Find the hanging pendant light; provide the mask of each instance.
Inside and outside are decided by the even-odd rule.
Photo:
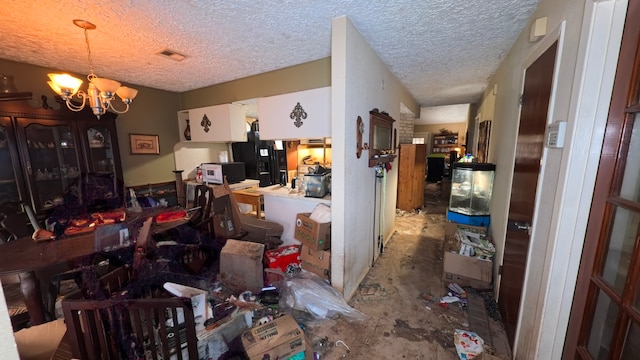
[[[99,118],[109,110],[119,113],[126,113],[129,109],[129,105],[136,96],[138,91],[135,89],[123,86],[117,81],[99,77],[94,73],[90,46],[88,36],[88,30],[93,30],[97,27],[92,23],[84,20],[75,19],[73,23],[84,30],[85,40],[88,52],[88,60],[90,69],[90,73],[87,77],[88,81],[88,86],[87,91],[80,90],[83,80],[64,73],[52,73],[48,74],[49,79],[48,84],[65,101],[68,108],[73,111],[79,111],[83,109],[88,102],[94,114]],[[114,107],[111,101],[115,99],[116,94],[126,106],[123,110],[119,110]],[[78,106],[71,101],[76,94],[81,101]]]

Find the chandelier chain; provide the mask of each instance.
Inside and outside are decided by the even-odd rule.
[[[93,77],[95,77],[93,67],[92,57],[88,36],[88,30],[86,27],[84,30],[85,40],[87,47],[88,57],[89,67],[90,72],[88,76],[89,80]]]

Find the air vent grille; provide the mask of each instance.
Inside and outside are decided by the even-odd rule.
[[[168,49],[164,49],[156,53],[158,55],[171,59],[175,61],[180,61],[185,60],[186,56],[177,52],[173,50]]]

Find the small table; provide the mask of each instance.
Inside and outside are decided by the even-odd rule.
[[[259,219],[263,218],[261,213],[263,206],[264,202],[264,198],[262,194],[251,189],[247,189],[245,190],[236,190],[232,191],[234,197],[237,203],[241,203],[248,204],[252,205],[253,209],[256,213],[256,217]]]

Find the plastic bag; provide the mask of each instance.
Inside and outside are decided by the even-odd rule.
[[[342,316],[348,321],[366,321],[367,316],[359,311],[351,307],[346,303],[341,295],[323,279],[313,273],[304,270],[293,277],[287,278],[281,291],[281,295],[279,305],[282,310],[292,309],[306,311],[314,317],[320,319],[327,319]]]

